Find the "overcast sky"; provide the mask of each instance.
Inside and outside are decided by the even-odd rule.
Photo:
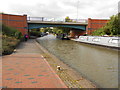
[[[44,17],[61,18],[66,18],[64,17],[69,16],[71,18],[76,19],[77,17],[77,5],[78,7],[78,18],[82,19],[93,18],[97,18],[108,19],[109,17],[118,13],[118,4],[119,0],[2,0],[2,2],[0,6],[0,12],[2,12],[10,14],[18,14],[22,15],[23,14],[27,14],[28,16],[35,17]]]

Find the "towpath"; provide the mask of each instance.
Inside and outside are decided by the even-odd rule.
[[[42,52],[36,44],[35,45],[36,41],[34,40],[29,40],[26,42],[22,42],[18,47],[16,52],[10,55],[4,56],[2,58],[2,87],[5,88],[67,88],[66,86],[59,77],[53,70],[48,63],[42,56],[41,54]]]

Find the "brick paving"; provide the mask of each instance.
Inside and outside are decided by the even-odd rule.
[[[41,51],[39,49],[35,44],[35,41],[33,40],[29,40],[29,41],[22,43],[21,44],[17,49],[17,52],[13,54],[7,56],[3,56],[2,61],[2,87],[5,88],[67,88],[66,86],[59,77],[52,69],[46,60],[40,55]]]

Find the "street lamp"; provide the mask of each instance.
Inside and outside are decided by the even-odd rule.
[[[77,2],[77,19],[78,19],[79,7],[79,0]]]

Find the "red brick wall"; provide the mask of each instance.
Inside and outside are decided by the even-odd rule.
[[[88,25],[86,29],[86,31],[76,30],[71,30],[70,35],[72,37],[83,35],[86,34],[90,34],[88,35],[92,34],[92,32],[99,29],[100,28],[101,28],[106,25],[106,23],[110,20],[98,19],[94,19],[88,18]]]
[[[0,14],[0,21],[2,21],[2,23],[8,26],[15,28],[20,31],[23,35],[28,33],[28,30],[26,29],[27,27],[27,15],[16,15],[4,14]]]
[[[98,19],[94,19],[88,18],[88,23],[87,30],[87,34],[92,34],[92,32],[100,28],[101,28],[106,25],[106,23],[110,20]]]

